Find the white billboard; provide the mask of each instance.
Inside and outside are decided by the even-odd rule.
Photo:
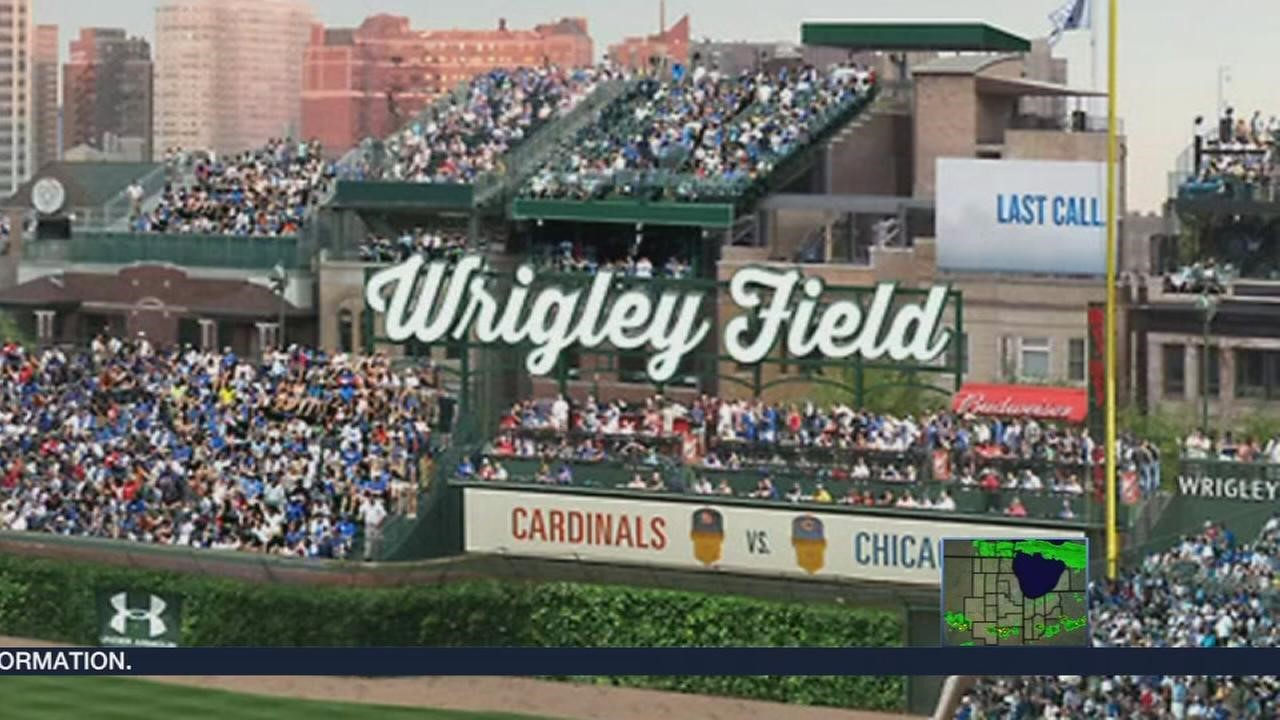
[[[778,575],[933,585],[940,583],[941,541],[946,538],[1084,537],[1081,531],[1018,525],[951,522],[888,517],[856,513],[814,512],[809,508],[785,504],[773,509],[707,503],[594,497],[555,492],[532,492],[468,487],[464,495],[465,545],[467,552],[648,565]]]
[[[1106,254],[1106,163],[1084,162],[941,158],[937,159],[936,206],[937,261],[939,269],[952,271],[1090,275],[1105,274]]]

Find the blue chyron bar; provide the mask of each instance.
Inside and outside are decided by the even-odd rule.
[[[1280,669],[1280,648],[1082,648],[1030,647],[900,648],[262,648],[140,648],[6,648],[0,651],[0,674],[220,675],[441,676],[765,675],[796,676],[869,675],[1199,675],[1210,669],[1214,675],[1245,676],[1276,674]]]

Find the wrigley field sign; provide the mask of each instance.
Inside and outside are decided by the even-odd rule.
[[[652,381],[665,382],[675,375],[684,357],[701,345],[713,328],[714,318],[705,316],[707,289],[671,290],[656,293],[642,286],[618,290],[614,271],[600,271],[578,287],[534,286],[536,274],[532,266],[520,266],[505,297],[500,297],[480,255],[468,255],[456,262],[426,262],[420,255],[374,274],[365,285],[365,299],[371,311],[384,317],[386,338],[393,342],[418,341],[429,344],[475,338],[480,343],[531,347],[525,363],[531,375],[546,375],[553,371],[561,353],[574,347],[593,349],[608,347],[622,351],[651,350],[646,370]],[[823,296],[828,289],[820,278],[803,276],[799,271],[752,267],[738,271],[728,284],[729,299],[743,311],[727,321],[723,334],[724,353],[742,365],[758,364],[781,345],[790,357],[908,361],[931,364],[944,355],[954,331],[942,325],[951,290],[939,285],[917,294],[923,300],[912,302],[890,282],[866,289],[867,302]]]
[[[1280,500],[1280,465],[1237,463],[1189,460],[1181,462],[1178,483],[1178,493],[1183,496],[1274,504]]]

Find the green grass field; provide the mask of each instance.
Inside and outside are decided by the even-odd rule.
[[[62,720],[72,718],[88,720],[318,720],[351,718],[381,720],[538,720],[529,716],[407,708],[390,706],[293,700],[179,686],[113,677],[9,677],[0,678],[0,716],[6,720]]]

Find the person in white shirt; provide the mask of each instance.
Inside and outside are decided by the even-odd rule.
[[[366,499],[360,510],[360,514],[364,527],[364,559],[367,561],[372,559],[375,553],[375,548],[380,547],[382,536],[382,525],[387,515],[381,499],[366,495]]]
[[[570,410],[568,402],[563,395],[559,395],[556,400],[552,403],[551,410],[551,424],[553,429],[558,430],[568,430]]]
[[[944,490],[936,502],[933,503],[933,509],[943,511],[954,511],[956,508],[956,503],[950,494]]]

